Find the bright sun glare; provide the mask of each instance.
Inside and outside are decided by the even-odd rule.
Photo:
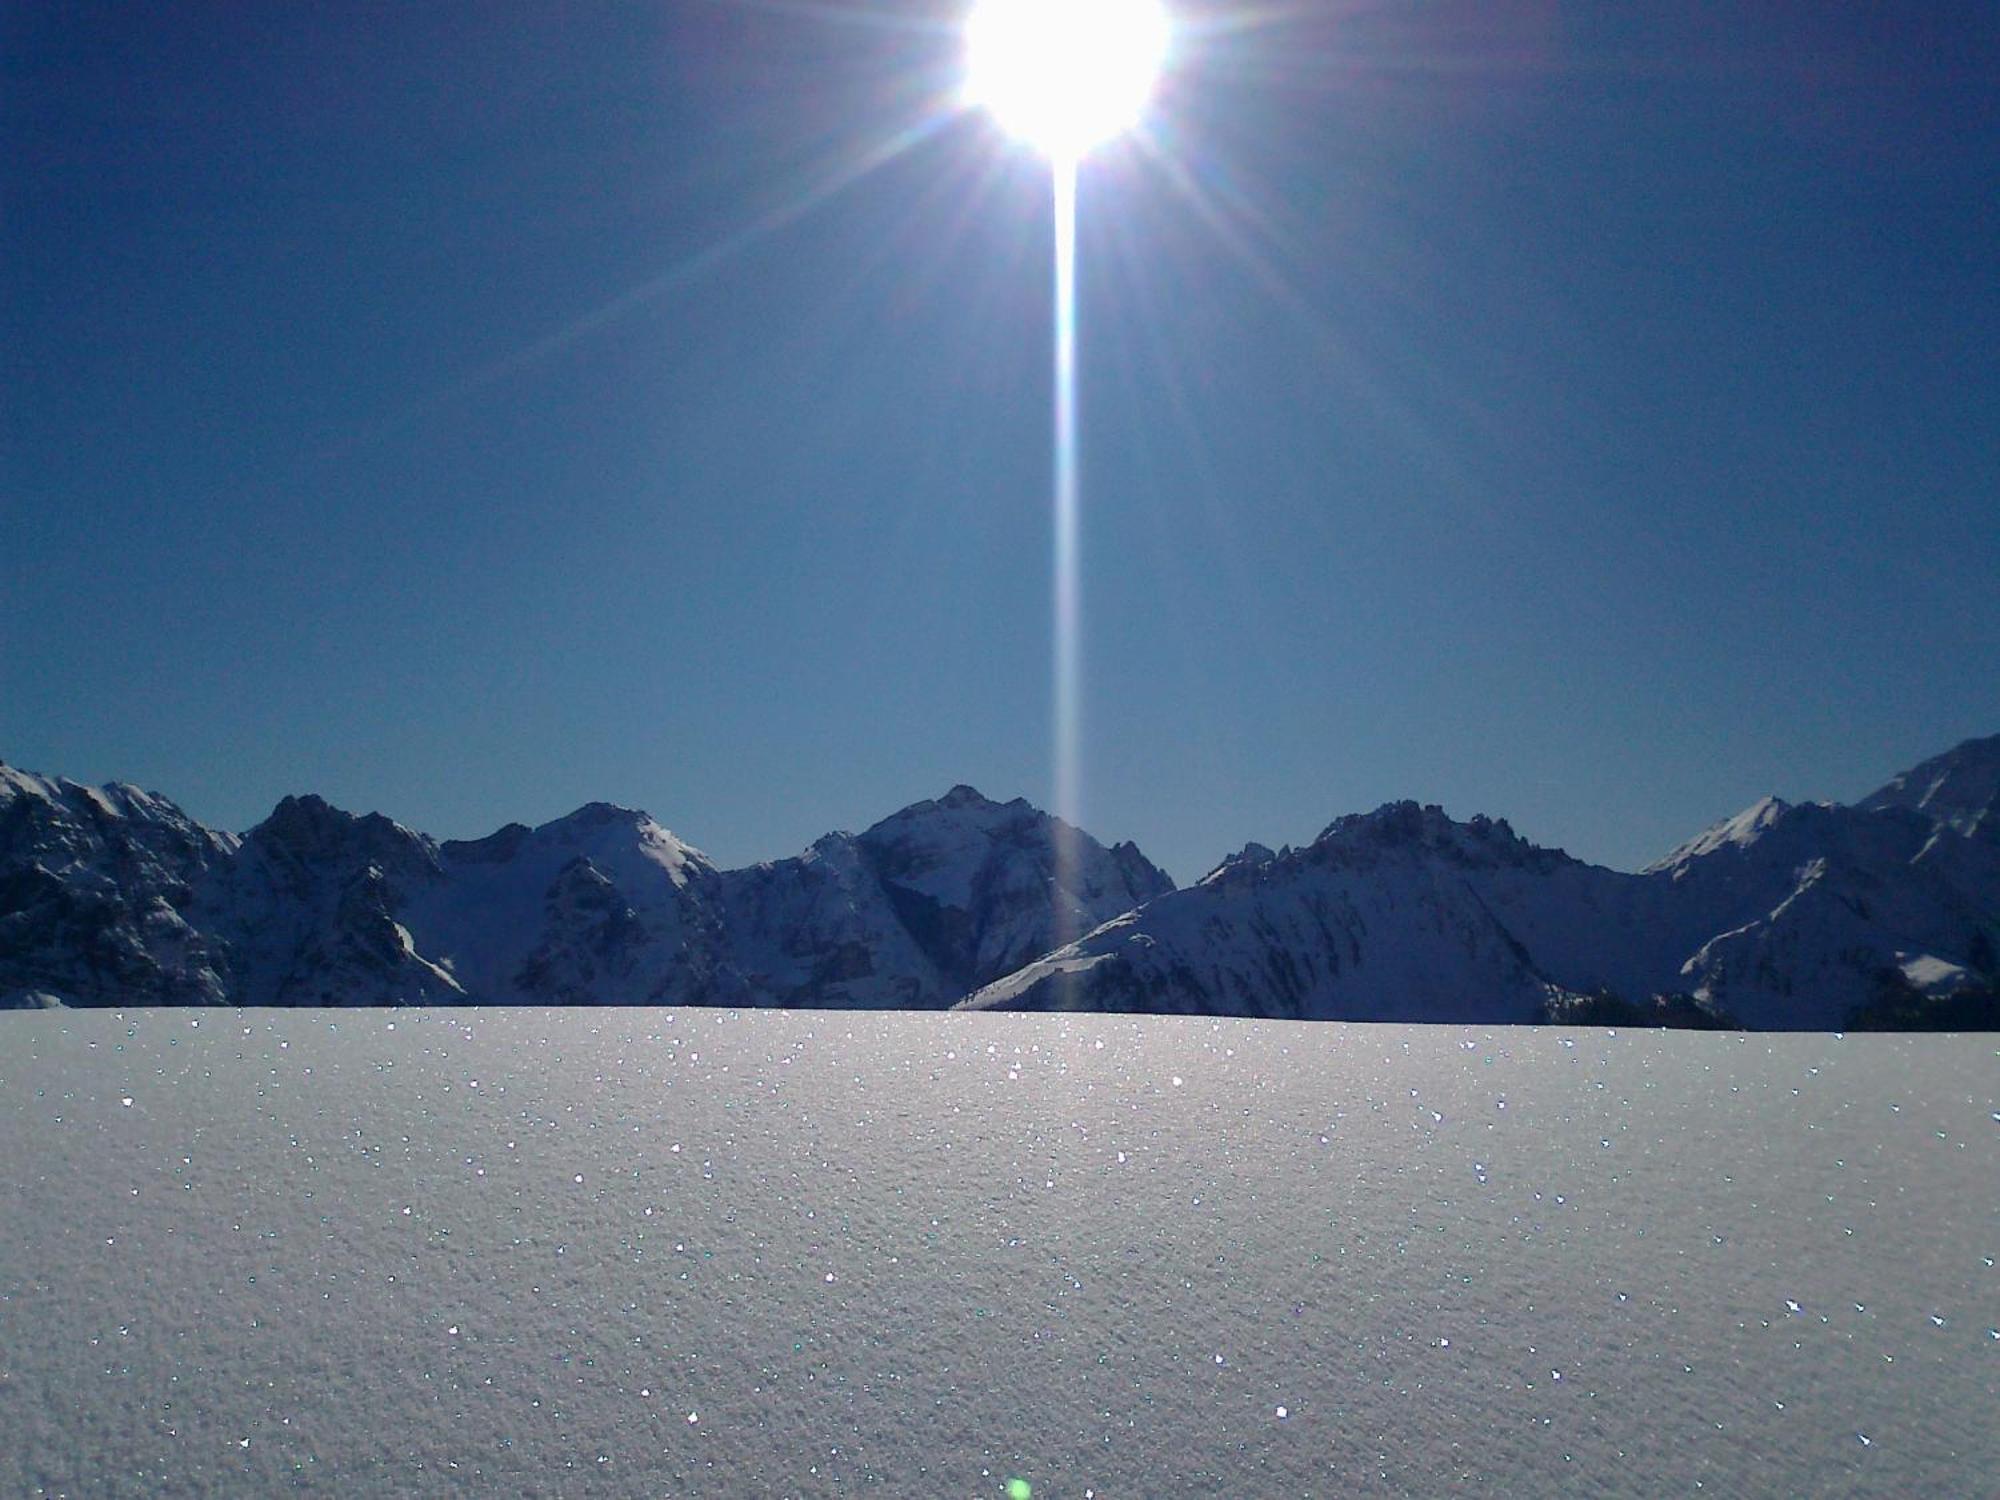
[[[987,110],[1003,128],[1055,160],[1072,162],[1136,124],[1147,106],[1167,52],[1170,24],[1160,0],[977,0],[966,26],[967,102]]]

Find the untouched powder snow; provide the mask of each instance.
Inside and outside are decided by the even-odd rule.
[[[836,1496],[850,1494],[1047,1497],[1662,1494],[1967,1495],[1999,1474],[2000,1039],[1778,1036],[1293,1024],[1156,1018],[666,1011],[175,1011],[9,1016],[0,1081],[0,1493]]]

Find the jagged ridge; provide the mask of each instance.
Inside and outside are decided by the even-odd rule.
[[[1861,1008],[1903,1014],[1906,997],[1992,983],[2000,939],[2000,737],[1971,741],[1896,778],[1854,808],[1764,799],[1635,875],[1594,867],[1522,839],[1506,822],[1402,802],[1335,820],[1309,845],[1275,851],[1253,843],[1182,892],[1129,843],[1106,847],[1019,800],[997,804],[966,785],[902,810],[859,834],[831,833],[795,858],[725,872],[643,813],[597,802],[536,829],[514,823],[481,840],[439,843],[377,814],[355,817],[311,796],[288,798],[242,840],[202,828],[167,800],[125,785],[95,789],[0,767],[0,1002],[97,1004],[678,1003],[895,1007],[1053,1007],[1364,1019],[1492,1022],[1620,1013],[1611,997],[1675,996],[1658,1013],[1771,1027],[1830,1027]],[[1066,838],[1077,850],[1073,869],[1056,858]]]
[[[1755,1027],[1831,1029],[1908,991],[1943,995],[1994,981],[2000,944],[2000,842],[1992,815],[2000,739],[1972,741],[1897,779],[1855,808],[1765,800],[1711,828],[1638,875],[1602,869],[1523,841],[1502,821],[1454,822],[1441,809],[1404,802],[1335,821],[1310,847],[1276,854],[1255,844],[1203,879],[988,987],[964,1003],[977,1008],[1131,1010],[1384,1020],[1517,1021],[1577,1013],[1590,997],[1669,998],[1656,1012],[1699,1021],[1726,1014]]]
[[[356,817],[314,796],[288,797],[242,840],[202,829],[167,801],[128,787],[94,789],[0,768],[0,995],[13,1003],[330,1005],[487,1002],[756,1004],[939,1007],[1172,885],[1129,844],[1109,849],[1078,833],[1076,870],[1057,872],[1057,821],[1020,800],[998,805],[966,786],[897,813],[860,835],[830,834],[797,858],[726,872],[643,813],[597,802],[536,829],[513,823],[482,840],[439,843],[376,813]]]

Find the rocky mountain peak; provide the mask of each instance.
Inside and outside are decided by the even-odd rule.
[[[1369,813],[1347,815],[1335,820],[1320,835],[1308,853],[1318,858],[1338,858],[1347,853],[1370,854],[1441,855],[1459,863],[1486,865],[1519,865],[1540,860],[1567,858],[1558,851],[1541,849],[1520,838],[1506,821],[1479,814],[1462,823],[1451,818],[1441,806],[1406,800],[1386,804]]]
[[[640,827],[655,821],[644,811],[605,801],[592,801],[544,826],[549,829],[563,828],[590,829],[609,827]]]
[[[338,808],[316,794],[284,796],[267,819],[245,836],[245,843],[267,857],[274,856],[305,866],[326,867],[375,865],[392,871],[436,866],[435,847],[430,840],[377,812],[357,815]]]
[[[1268,846],[1252,840],[1235,853],[1224,857],[1199,883],[1203,884],[1235,878],[1269,864],[1278,858],[1277,853]]]

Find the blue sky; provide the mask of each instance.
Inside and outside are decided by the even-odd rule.
[[[603,798],[641,806],[727,864],[778,856],[958,783],[1051,801],[1046,171],[948,104],[957,66],[952,6],[671,3],[534,7],[486,4],[157,7],[20,3],[0,14],[0,757],[41,771],[155,786],[209,822],[242,828],[297,789],[456,837]],[[2000,13],[1990,6],[1468,3],[1181,11],[1186,30],[1147,139],[1086,163],[1081,195],[1086,825],[1191,878],[1242,841],[1303,842],[1337,814],[1403,796],[1509,817],[1530,838],[1629,867],[1762,794],[1849,797],[2000,719]]]

